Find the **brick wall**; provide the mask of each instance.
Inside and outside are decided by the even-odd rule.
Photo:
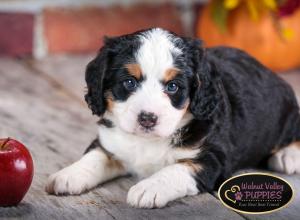
[[[162,27],[170,30],[182,35],[191,36],[194,34],[194,20],[196,8],[205,1],[201,0],[128,0],[113,0],[109,1],[99,0],[81,0],[77,1],[65,0],[60,1],[56,0],[22,0],[8,1],[0,1],[0,55],[11,56],[32,56],[39,58],[49,54],[66,53],[84,53],[97,51],[101,45],[103,36],[116,36],[151,27]]]

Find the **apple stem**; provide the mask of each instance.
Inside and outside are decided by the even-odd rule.
[[[6,139],[2,144],[0,147],[0,149],[3,149],[8,142],[9,140],[10,142],[10,137],[6,138]]]

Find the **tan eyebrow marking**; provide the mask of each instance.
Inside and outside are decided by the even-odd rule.
[[[129,64],[125,64],[125,66],[127,69],[129,74],[133,76],[137,79],[139,80],[141,78],[142,74],[141,68],[139,64],[133,63]]]
[[[163,78],[164,82],[167,82],[175,78],[177,74],[181,73],[179,71],[179,69],[175,68],[170,68],[165,71],[164,80]]]

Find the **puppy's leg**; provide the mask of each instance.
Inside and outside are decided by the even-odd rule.
[[[58,195],[59,194],[79,194],[94,187],[99,184],[103,182],[118,176],[125,174],[125,170],[120,162],[112,158],[111,155],[102,148],[96,139],[87,150],[85,154],[80,160],[65,168],[51,175],[48,179],[46,187],[46,191],[49,193]]]
[[[193,176],[194,171],[191,167],[183,163],[179,163],[177,164],[171,165],[162,169],[148,178],[141,181],[135,185],[129,190],[127,198],[127,202],[131,205],[135,207],[144,208],[163,207],[170,201],[189,195],[194,195],[198,193],[197,184]]]
[[[268,164],[269,168],[272,170],[285,173],[288,174],[296,174],[294,173],[300,174],[300,142],[295,142],[277,152],[269,159]]]

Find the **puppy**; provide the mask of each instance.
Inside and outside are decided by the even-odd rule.
[[[293,92],[290,86],[253,58],[240,50],[225,47],[203,48],[201,41],[183,37],[159,28],[153,28],[118,37],[105,39],[105,43],[96,58],[89,63],[86,70],[87,93],[85,99],[93,113],[100,117],[97,139],[90,145],[81,159],[68,167],[50,176],[46,188],[47,193],[60,194],[79,194],[94,187],[103,182],[122,175],[135,174],[143,179],[128,191],[127,202],[134,207],[144,208],[163,207],[169,202],[178,198],[213,190],[236,170],[256,166],[268,159],[269,169],[290,174],[300,173],[300,141],[300,120],[299,109]]]

